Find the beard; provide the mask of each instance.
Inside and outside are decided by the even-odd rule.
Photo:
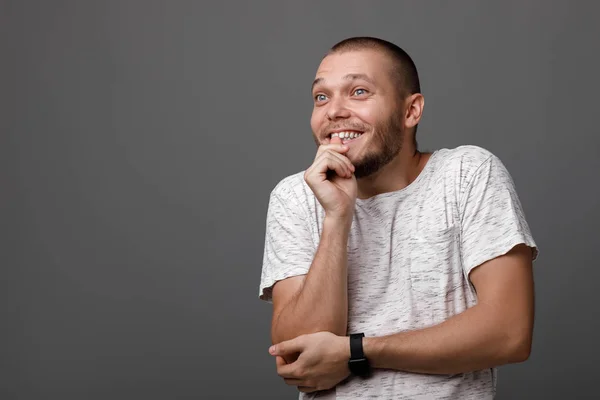
[[[372,152],[368,153],[360,160],[352,164],[355,166],[354,176],[358,179],[370,176],[377,172],[395,158],[402,149],[404,137],[404,131],[399,117],[394,115],[387,121],[377,125],[373,131],[372,146],[376,148]]]
[[[377,172],[395,158],[401,150],[403,146],[404,132],[402,125],[401,117],[393,114],[388,120],[375,125],[370,135],[372,135],[370,147],[375,147],[375,149],[366,155],[360,160],[353,162],[355,169],[354,175],[358,179],[367,177]],[[369,131],[370,126],[359,124],[350,124],[344,123],[343,127],[350,130],[358,130],[364,133]],[[321,144],[317,136],[313,134],[313,138],[317,147]],[[326,130],[341,128],[341,126],[334,126]]]

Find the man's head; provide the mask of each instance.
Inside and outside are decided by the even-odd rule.
[[[423,97],[420,93],[420,86],[416,67],[408,54],[395,45],[381,39],[365,37],[347,39],[336,44],[323,59],[318,69],[312,90],[314,105],[311,122],[315,142],[319,145],[330,139],[332,133],[340,133],[358,137],[348,141],[349,150],[347,155],[356,168],[355,174],[357,178],[368,176],[376,172],[397,156],[406,141],[415,142],[416,128],[421,116],[423,105]]]

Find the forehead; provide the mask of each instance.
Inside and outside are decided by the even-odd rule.
[[[389,79],[389,72],[391,69],[391,62],[389,58],[380,51],[366,49],[360,50],[348,51],[327,55],[320,64],[316,73],[315,79],[322,83],[333,83],[350,74],[363,74],[367,76],[377,83],[382,83]]]

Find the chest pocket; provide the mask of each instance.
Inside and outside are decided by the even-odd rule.
[[[442,230],[419,232],[411,236],[408,247],[410,258],[409,266],[410,270],[410,280],[415,303],[423,303],[416,306],[426,306],[433,307],[440,306],[445,299],[452,297],[453,292],[463,286],[463,278],[460,253],[458,229],[455,225]]]

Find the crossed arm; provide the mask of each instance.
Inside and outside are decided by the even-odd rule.
[[[518,245],[506,254],[485,263],[473,270],[470,277],[478,296],[478,304],[436,326],[414,331],[406,332],[378,338],[365,338],[364,348],[365,354],[376,368],[389,368],[419,373],[452,374],[472,371],[525,361],[529,357],[532,339],[534,312],[533,281],[531,263],[531,249],[523,245]]]
[[[531,249],[524,245],[517,245],[507,253],[475,268],[469,276],[478,295],[478,304],[436,326],[380,337],[365,338],[363,344],[365,354],[373,367],[393,369],[417,373],[452,374],[478,370],[526,360],[530,355],[534,314],[534,296]],[[345,330],[347,319],[347,303],[346,282],[340,276],[346,276],[344,246],[331,250],[346,238],[337,231],[334,223],[324,228],[323,237],[329,239],[322,242],[307,276],[285,280],[276,284],[273,291],[274,312],[272,330],[273,345],[269,351],[276,357],[279,375],[302,391],[329,389],[348,376],[349,345]],[[319,258],[319,253],[340,255],[334,259]]]

